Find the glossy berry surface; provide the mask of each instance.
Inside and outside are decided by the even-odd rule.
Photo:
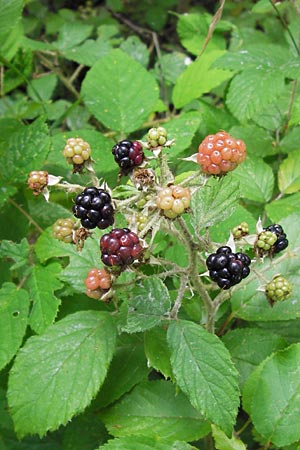
[[[173,219],[184,212],[190,205],[191,197],[190,190],[181,186],[177,185],[172,185],[161,190],[158,195],[156,201],[157,207],[161,209],[166,217]]]
[[[266,231],[269,231],[277,235],[277,239],[273,246],[273,253],[278,253],[288,247],[288,240],[286,234],[283,229],[281,225],[277,224],[272,224],[265,228]]]
[[[224,131],[222,131],[212,135],[208,135],[201,143],[198,149],[197,161],[204,173],[215,175],[222,175],[233,170],[246,159],[246,148],[245,143],[241,140],[237,140]]]
[[[111,275],[107,270],[94,268],[90,269],[85,280],[86,292],[87,295],[92,298],[100,298],[102,294],[108,291],[111,287],[112,280]]]
[[[63,151],[63,155],[68,163],[76,166],[80,166],[90,159],[91,151],[90,145],[81,138],[72,138],[68,139]]]
[[[157,147],[165,145],[167,141],[167,133],[164,127],[157,127],[157,128],[153,128],[149,129],[147,136],[148,140],[148,144],[150,148],[157,148]]]
[[[103,263],[108,266],[124,266],[132,264],[134,260],[140,258],[143,252],[143,248],[141,244],[138,236],[127,228],[117,228],[108,233],[103,235],[100,241],[101,258]]]
[[[63,219],[59,219],[53,224],[52,228],[53,232],[53,236],[57,239],[66,243],[69,243],[73,242],[73,237],[74,223],[75,225],[74,219],[70,218],[64,218],[66,219],[61,218]]]
[[[93,187],[88,187],[75,198],[75,203],[72,208],[74,216],[80,219],[81,223],[84,228],[92,229],[97,227],[101,229],[105,229],[114,223],[114,210],[109,193],[104,189]]]
[[[135,141],[126,140],[122,140],[112,147],[112,152],[115,160],[121,169],[122,174],[127,174],[135,167],[141,165],[144,159],[144,155],[141,144],[139,142]]]
[[[217,252],[208,256],[206,263],[209,273],[210,278],[217,283],[220,288],[227,289],[241,282],[242,279],[246,278],[249,274],[251,261],[247,254],[241,253],[233,253],[230,247],[226,246],[218,248]]]
[[[275,302],[279,301],[283,301],[287,299],[291,293],[292,291],[292,287],[291,283],[286,280],[282,275],[277,275],[266,285],[265,292],[267,297],[271,305]]]
[[[36,195],[40,194],[47,185],[48,183],[48,172],[44,171],[33,171],[29,173],[28,181],[28,185],[30,189],[32,189],[34,194]]]

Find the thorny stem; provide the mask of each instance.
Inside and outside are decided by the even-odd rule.
[[[43,233],[43,230],[39,225],[30,215],[27,211],[22,208],[24,207],[22,207],[11,198],[7,201],[10,203],[20,211],[29,221],[36,229],[39,233]]]
[[[56,188],[61,189],[71,193],[72,192],[81,192],[84,188],[83,186],[75,184],[71,184],[67,182],[62,182],[64,183],[58,183],[53,186]]]
[[[170,312],[170,318],[173,319],[177,319],[178,312],[181,306],[183,297],[187,287],[188,276],[186,275],[184,276],[182,276],[180,282],[180,286],[178,290],[177,297],[175,301],[174,305],[171,311]]]

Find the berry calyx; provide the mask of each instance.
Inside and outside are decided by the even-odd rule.
[[[28,184],[29,188],[33,190],[33,194],[35,195],[39,195],[46,187],[48,183],[48,172],[46,171],[31,171],[28,178]]]
[[[81,223],[84,228],[92,229],[97,227],[101,229],[105,229],[114,223],[114,208],[113,208],[110,194],[104,189],[93,187],[88,187],[75,198],[75,203],[73,206],[72,210],[75,217],[80,219]]]
[[[148,145],[150,149],[156,148],[165,145],[167,141],[167,133],[165,128],[161,127],[156,127],[158,128],[153,128],[149,129],[147,136],[148,141]]]
[[[159,193],[156,200],[157,207],[161,209],[166,217],[173,219],[179,215],[185,212],[186,209],[189,208],[191,199],[191,194],[189,189],[178,185],[172,185],[162,189]]]
[[[201,143],[198,148],[197,161],[204,173],[215,175],[223,175],[233,170],[246,159],[246,148],[245,143],[241,140],[237,140],[224,131],[222,131],[212,135],[208,135]]]
[[[131,172],[134,167],[141,165],[144,160],[144,154],[142,149],[142,145],[138,141],[122,140],[113,146],[112,151],[115,160],[119,166],[122,174],[126,175]]]
[[[71,138],[67,140],[67,141],[65,146],[63,150],[63,155],[66,159],[67,163],[73,164],[73,168],[74,172],[81,172],[86,162],[90,162],[91,148],[89,144],[80,138]]]
[[[212,280],[216,282],[221,289],[227,289],[239,283],[249,275],[251,261],[247,254],[241,253],[233,253],[230,247],[224,246],[217,249],[216,253],[210,254],[206,260],[206,264],[209,271],[209,275]]]
[[[265,293],[269,302],[272,307],[274,303],[278,301],[283,301],[287,299],[290,295],[292,292],[292,286],[290,282],[285,279],[282,275],[277,275],[266,285],[265,289]]]
[[[86,294],[91,298],[99,299],[102,295],[108,291],[111,287],[112,280],[111,275],[107,270],[94,268],[90,269],[85,280]]]
[[[53,232],[54,239],[55,238],[66,243],[72,243],[73,241],[73,234],[75,222],[72,218],[61,218],[63,219],[59,219],[53,224],[52,228]]]
[[[135,260],[140,258],[144,250],[136,233],[127,228],[117,228],[108,233],[103,235],[100,241],[101,259],[104,264],[108,266],[126,266],[132,264]]]
[[[233,228],[232,232],[234,239],[239,239],[249,234],[249,227],[248,223],[244,222],[241,222],[240,224]]]

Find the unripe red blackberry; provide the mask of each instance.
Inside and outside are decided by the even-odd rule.
[[[86,289],[86,293],[90,298],[94,298],[98,299],[111,288],[111,281],[112,283],[111,274],[107,270],[103,269],[98,269],[94,268],[90,269],[85,280]]]
[[[240,239],[240,238],[249,234],[249,227],[247,223],[246,222],[242,222],[242,223],[233,228],[232,232],[234,239]]]
[[[198,148],[197,161],[204,173],[215,175],[221,175],[233,170],[246,159],[246,148],[245,143],[241,140],[237,140],[224,131],[222,131],[212,135],[208,135],[201,143]]]
[[[154,148],[165,145],[167,141],[167,133],[164,127],[158,127],[157,128],[153,128],[149,129],[147,136],[148,140],[148,144],[151,149]]]
[[[178,185],[172,185],[165,188],[160,191],[157,197],[156,202],[158,208],[162,209],[165,216],[172,219],[183,213],[190,205],[191,195],[189,189]]]
[[[63,155],[66,159],[69,164],[73,164],[75,171],[80,171],[86,162],[90,161],[91,151],[90,145],[81,138],[69,138],[63,150]]]
[[[272,307],[275,302],[279,301],[283,301],[287,299],[290,295],[292,292],[292,285],[281,275],[277,275],[266,285],[265,290],[265,292],[268,300]]]
[[[101,258],[103,263],[108,266],[126,266],[132,264],[135,260],[140,258],[144,250],[141,244],[138,236],[127,228],[115,228],[110,233],[104,234],[101,238],[100,242]]]
[[[53,231],[53,236],[57,239],[66,243],[72,243],[73,241],[73,234],[75,221],[71,218],[61,218],[63,219],[58,219],[53,225],[52,227]]]
[[[135,167],[141,165],[144,159],[144,155],[141,144],[139,142],[135,141],[126,140],[122,140],[113,146],[112,151],[115,160],[119,166],[122,174],[127,175]]]
[[[220,288],[224,289],[228,289],[234,285],[240,283],[242,279],[246,278],[249,274],[251,261],[247,254],[241,253],[233,253],[230,247],[226,246],[218,248],[217,252],[208,256],[206,263],[209,273],[210,278],[217,283]]]
[[[94,187],[88,187],[75,198],[75,203],[72,208],[75,217],[79,218],[83,227],[85,228],[92,229],[97,227],[101,229],[105,229],[114,223],[114,209],[111,201],[111,197],[107,191],[103,189]]]
[[[48,172],[44,171],[31,171],[29,175],[28,182],[28,184],[29,188],[33,190],[33,194],[35,195],[39,195],[47,185],[48,183]]]

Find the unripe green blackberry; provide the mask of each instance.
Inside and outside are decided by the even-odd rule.
[[[68,163],[73,165],[75,171],[81,171],[78,169],[82,168],[87,161],[90,161],[91,149],[89,144],[80,138],[69,138],[63,150],[63,155]]]
[[[277,275],[266,285],[265,289],[265,293],[270,304],[271,304],[272,307],[274,303],[278,301],[283,301],[287,299],[290,295],[292,292],[292,286],[290,282],[285,279],[282,275]]]
[[[66,243],[72,243],[73,241],[73,233],[75,221],[71,218],[61,218],[63,219],[59,219],[53,224],[52,228],[53,230],[53,236],[57,239]]]
[[[191,195],[189,189],[178,185],[172,185],[161,190],[158,195],[156,201],[158,208],[162,209],[165,216],[169,218],[173,219],[184,212],[190,205]]]
[[[258,236],[257,240],[255,244],[255,249],[256,253],[260,256],[264,256],[262,255],[272,252],[272,248],[275,243],[276,243],[277,239],[277,238],[276,234],[272,232],[267,230],[263,230]]]
[[[165,145],[167,141],[167,133],[164,127],[157,127],[157,128],[153,128],[149,129],[147,137],[148,139],[148,144],[150,148],[157,148],[157,147]]]
[[[33,190],[33,194],[35,195],[39,195],[46,187],[48,183],[48,172],[44,171],[31,171],[28,178],[28,184],[29,188]]]
[[[232,232],[234,239],[240,239],[240,238],[249,234],[249,228],[248,224],[249,223],[243,222],[237,226],[233,228]]]

